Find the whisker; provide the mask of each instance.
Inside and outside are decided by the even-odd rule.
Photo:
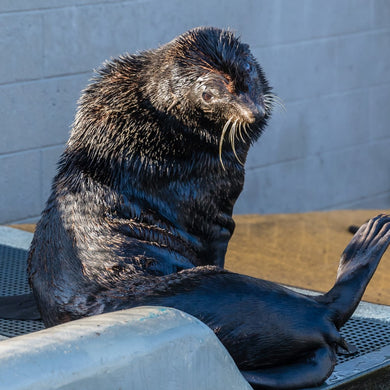
[[[234,139],[236,130],[236,126],[238,119],[236,119],[232,125],[230,129],[229,136],[229,141],[231,145],[234,143]]]
[[[243,137],[242,130],[242,122],[239,122],[239,126],[238,131],[241,141],[245,143],[245,141]]]
[[[273,106],[272,104],[267,102],[268,101],[264,101],[264,107],[266,112],[270,112]]]
[[[284,112],[288,112],[287,111],[285,107],[284,103],[280,102],[276,104],[278,105],[277,106],[281,108]]]
[[[269,102],[273,102],[279,104],[284,105],[284,103],[281,99],[277,99],[272,97],[268,97],[264,99]]]
[[[239,163],[242,165],[244,165],[239,158],[236,152],[235,147],[236,131],[236,127],[238,119],[236,119],[236,120],[233,124],[230,131],[230,141],[231,145],[234,155]]]
[[[231,127],[230,128],[229,137],[229,141],[231,145],[234,143],[234,137],[235,127],[237,122],[237,118],[233,123]]]
[[[265,105],[267,104],[269,109],[274,108],[279,108],[283,110],[284,111],[286,111],[284,104],[280,102],[276,101],[268,101],[264,103],[266,104]]]
[[[232,120],[232,116],[225,124],[222,130],[222,131],[219,144],[219,158],[222,166],[225,171],[225,168],[222,159],[222,148],[225,135],[228,128]]]
[[[277,95],[273,93],[269,93],[262,95],[265,97],[272,97],[279,98],[279,99],[281,98]]]
[[[271,100],[283,101],[280,97],[274,94],[266,94],[262,96],[265,98]]]
[[[249,135],[247,129],[248,124],[246,123],[244,123],[244,130],[245,134],[249,139]]]
[[[286,111],[286,109],[283,101],[279,96],[269,93],[271,94],[267,94],[263,95],[263,97],[265,105],[267,105],[271,108],[275,108],[278,107],[285,111]]]

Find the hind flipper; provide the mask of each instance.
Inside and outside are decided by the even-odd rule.
[[[379,215],[361,226],[356,233],[349,244],[344,251],[340,261],[340,264],[337,277],[338,280],[350,276],[353,269],[369,264],[374,268],[385,251],[390,243],[390,215]]]
[[[303,388],[317,386],[323,383],[330,375],[336,363],[336,358],[334,350],[329,346],[325,346],[315,351],[312,355],[307,357],[292,364],[252,371],[240,371],[254,389],[278,389],[282,390]]]
[[[32,293],[20,295],[0,297],[0,318],[5,319],[33,320],[37,320],[41,319],[41,315],[39,311],[34,297]]]
[[[344,251],[341,258],[335,286],[326,294],[315,299],[319,302],[326,303],[328,306],[333,320],[338,329],[346,322],[353,313],[361,298],[367,285],[375,271],[381,258],[388,247],[390,243],[390,215],[379,215],[360,227],[360,228]]]

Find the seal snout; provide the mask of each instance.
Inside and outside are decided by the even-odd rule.
[[[258,104],[254,104],[249,107],[250,108],[244,109],[246,108],[242,109],[242,117],[243,115],[245,121],[249,124],[251,124],[265,117],[265,109],[262,105]]]
[[[244,93],[239,95],[238,99],[239,101],[239,107],[240,113],[245,122],[249,123],[249,124],[253,123],[257,120],[264,118],[266,114],[266,110],[263,102],[254,102],[248,94]]]
[[[255,104],[255,110],[254,114],[256,118],[263,118],[266,114],[266,112],[265,107],[263,103],[259,103]]]

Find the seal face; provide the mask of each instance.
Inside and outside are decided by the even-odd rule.
[[[390,241],[390,216],[380,216],[359,230],[343,254],[335,286],[325,295],[318,297],[303,296],[273,283],[223,270],[226,248],[234,229],[232,216],[233,206],[243,187],[245,161],[249,147],[260,135],[274,105],[278,103],[248,46],[242,43],[230,32],[212,28],[197,28],[186,33],[158,49],[120,57],[104,64],[93,81],[83,92],[70,138],[60,161],[50,197],[37,225],[28,260],[29,279],[44,322],[49,326],[90,315],[143,305],[169,306],[185,311],[205,322],[217,335],[254,388],[273,388],[280,389],[309,387],[322,383],[330,374],[334,366],[336,346],[348,348],[337,331],[353,312],[383,253]]]

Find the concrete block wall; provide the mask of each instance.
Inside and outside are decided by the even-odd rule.
[[[0,223],[36,221],[48,196],[55,165],[67,139],[81,90],[104,59],[124,53],[156,47],[188,29],[200,25],[211,25],[236,29],[261,63],[276,92],[285,102],[286,112],[276,112],[262,138],[253,148],[248,158],[246,185],[236,207],[236,213],[256,213],[292,212],[341,208],[390,208],[390,2],[386,0],[330,0],[323,2],[308,0],[250,0],[234,1],[200,0],[188,2],[177,0],[109,0],[105,1],[79,0],[2,0],[0,4],[0,189]]]

